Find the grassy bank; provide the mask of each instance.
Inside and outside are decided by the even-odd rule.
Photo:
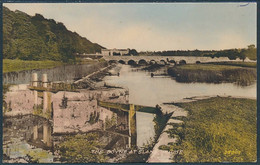
[[[32,61],[16,60],[4,59],[3,62],[3,71],[4,73],[8,72],[12,72],[17,71],[15,72],[26,70],[39,69],[48,68],[52,68],[54,67],[63,65],[64,63],[56,61]]]
[[[21,60],[15,59],[17,60],[4,59],[3,62],[3,73],[10,72],[15,72],[27,70],[40,69],[52,68],[63,65],[69,64],[71,63],[65,63],[58,61],[33,61]],[[78,64],[90,64],[99,62],[103,62],[105,61],[104,59],[94,60],[82,60],[80,59],[75,61],[77,65]]]
[[[211,62],[206,64],[222,65],[235,66],[246,67],[255,68],[257,67],[257,63],[255,62],[249,62],[235,61],[232,61],[228,62]]]
[[[184,119],[184,124],[183,131],[179,131],[179,129],[172,129],[172,132],[180,132],[180,134],[185,133],[181,140],[181,143],[169,146],[170,150],[180,149],[184,151],[177,156],[174,157],[180,162],[251,162],[256,161],[256,154],[257,146],[256,141],[257,135],[256,114],[257,110],[256,105],[256,100],[246,99],[216,97],[195,102],[176,104],[189,111],[186,121]]]
[[[174,67],[168,69],[168,74],[174,77],[176,77],[176,81],[181,82],[185,82],[189,83],[194,82],[218,83],[225,82],[236,83],[243,86],[250,85],[255,82],[255,81],[257,77],[257,73],[255,68],[248,68],[236,66],[223,65],[205,64],[189,64],[185,65],[178,65]]]

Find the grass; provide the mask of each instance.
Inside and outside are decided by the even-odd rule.
[[[235,83],[242,86],[247,86],[252,84],[256,81],[257,75],[256,68],[248,68],[236,66],[223,65],[205,64],[188,64],[186,65],[178,65],[174,67],[168,69],[168,74],[174,77],[176,77],[176,81],[179,82],[184,82],[188,83],[195,82],[218,83],[227,82],[231,83]]]
[[[233,61],[229,62],[217,62],[207,63],[207,64],[222,65],[237,66],[241,67],[245,67],[256,68],[257,67],[257,63],[255,62],[246,62],[236,61]]]
[[[32,61],[16,60],[4,59],[3,62],[3,71],[4,73],[9,72],[15,72],[27,70],[39,69],[48,68],[53,68],[59,66],[64,65],[64,63],[56,61]]]
[[[221,71],[229,69],[229,70],[232,69],[237,69],[241,67],[235,66],[220,65],[210,64],[188,64],[186,65],[180,65],[176,66],[177,69],[188,70],[206,70]]]
[[[15,60],[7,59],[3,59],[3,73],[12,72],[17,72],[26,70],[41,69],[53,68],[59,66],[68,64],[69,63],[65,63],[58,61],[28,61],[16,59]],[[94,60],[84,60],[78,59],[76,62],[76,64],[91,64],[99,62],[105,62],[105,60],[104,59]]]
[[[177,162],[255,162],[257,158],[256,156],[257,146],[256,140],[257,138],[257,128],[256,115],[257,109],[256,104],[256,100],[237,98],[228,98],[217,97],[193,102],[176,104],[189,111],[187,118],[184,122],[184,135],[179,145],[170,145],[171,150],[173,151],[177,148],[182,151],[178,158]]]

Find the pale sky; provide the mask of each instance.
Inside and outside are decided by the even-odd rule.
[[[257,29],[256,22],[256,3],[122,3],[118,4],[114,3],[58,3],[38,3],[32,4],[16,3],[7,3],[2,4],[12,10],[19,10],[33,16],[36,13],[42,14],[45,18],[52,19],[62,23],[70,30],[77,33],[95,43],[97,43],[107,48],[134,48],[138,51],[185,50],[191,50],[198,49],[205,50],[216,49],[243,48],[250,44],[256,44],[256,33]]]

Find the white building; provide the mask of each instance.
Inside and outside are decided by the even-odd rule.
[[[102,55],[111,56],[120,56],[124,55],[129,54],[130,49],[117,49],[113,48],[115,49],[102,49],[101,52]]]

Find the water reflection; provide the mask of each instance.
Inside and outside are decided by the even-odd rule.
[[[153,121],[156,115],[154,114],[150,114],[141,112],[137,112],[136,114],[136,118],[137,124],[136,123],[137,135],[137,145],[138,147],[142,147],[150,143],[154,140],[155,135],[155,131],[154,129],[155,123]]]
[[[32,159],[38,156],[38,154],[45,155],[37,158],[39,162],[53,162],[52,150],[53,151],[51,132],[51,127],[50,123],[45,119],[37,116],[29,115],[17,117],[8,118],[4,118],[3,123],[3,153],[6,159],[6,160],[11,159],[20,159],[21,162],[23,158],[27,160],[25,161],[30,161],[30,157]]]

